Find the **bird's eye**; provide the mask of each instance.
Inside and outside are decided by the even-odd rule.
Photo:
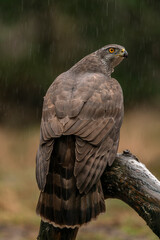
[[[113,48],[109,48],[109,52],[111,53],[114,53],[115,51],[115,49]]]

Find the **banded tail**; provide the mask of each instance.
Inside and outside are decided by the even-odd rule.
[[[88,194],[80,193],[76,186],[76,180],[74,174],[75,152],[75,138],[72,134],[71,136],[63,136],[55,140],[54,148],[51,156],[50,163],[49,172],[47,176],[46,184],[43,192],[41,191],[38,203],[36,212],[41,216],[42,220],[51,223],[53,226],[61,228],[73,228],[78,227],[85,223],[89,222],[92,218],[96,218],[100,213],[105,211],[105,206],[103,193],[100,181],[95,185],[91,189]]]

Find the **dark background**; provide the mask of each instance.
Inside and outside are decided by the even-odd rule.
[[[57,75],[67,70],[76,62],[86,55],[109,43],[117,43],[124,46],[129,51],[129,58],[115,70],[114,77],[118,79],[122,86],[124,93],[126,108],[130,108],[138,103],[157,104],[160,96],[160,23],[160,0],[123,0],[119,1],[113,0],[71,0],[67,1],[63,0],[13,0],[0,0],[0,51],[1,55],[0,60],[0,122],[18,123],[22,125],[31,122],[39,120],[41,115],[41,110],[43,98],[48,87]]]

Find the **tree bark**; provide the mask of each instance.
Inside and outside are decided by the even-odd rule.
[[[137,158],[128,151],[124,151],[123,154],[119,154],[118,153],[114,163],[111,167],[107,167],[102,177],[102,186],[104,193],[105,199],[110,198],[117,198],[122,200],[130,206],[145,220],[147,224],[160,239],[160,183],[149,171],[141,162],[139,162]]]
[[[111,167],[107,167],[101,179],[105,199],[110,198],[117,198],[122,200],[130,206],[145,220],[147,224],[160,239],[160,183],[139,160],[126,149],[122,154],[118,154],[112,166]],[[56,228],[49,224],[41,221],[40,230],[37,240],[75,240],[78,232],[78,228],[74,229],[62,229]]]

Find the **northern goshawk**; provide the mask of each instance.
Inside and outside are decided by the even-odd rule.
[[[105,203],[100,179],[107,165],[111,165],[115,158],[118,149],[120,129],[123,117],[123,97],[122,90],[117,80],[111,77],[114,67],[118,65],[128,54],[124,47],[116,44],[110,44],[96,51],[85,57],[68,70],[57,77],[49,88],[44,98],[41,124],[40,139],[40,143],[36,158],[36,176],[38,185],[41,192],[37,207],[37,213],[41,216],[42,220],[50,223],[57,227],[64,228],[64,227],[73,228],[78,227],[83,224],[89,222],[92,218],[96,218],[100,213],[105,211]]]

